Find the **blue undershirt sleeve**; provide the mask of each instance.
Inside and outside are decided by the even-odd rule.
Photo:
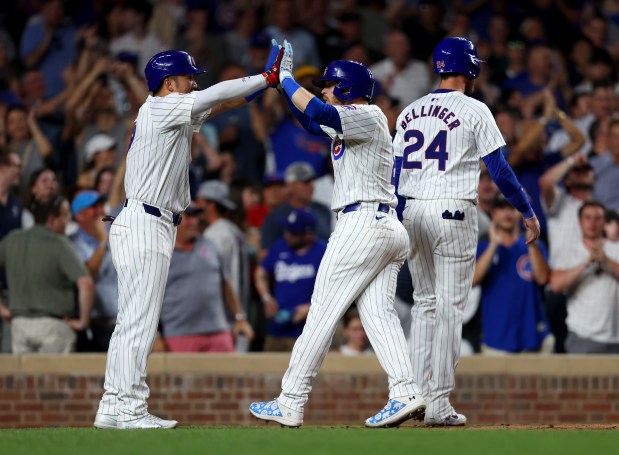
[[[342,128],[339,114],[336,108],[320,101],[317,97],[313,97],[308,104],[303,114],[309,118],[312,121],[320,125],[330,127],[339,132],[342,132]],[[287,78],[282,81],[282,86],[290,99],[300,87],[298,83],[292,78]]]
[[[398,188],[402,165],[402,156],[395,156],[394,159],[394,167],[393,167],[391,183],[395,188],[395,194],[398,200],[398,203],[395,209],[399,220],[402,221],[403,219],[403,212],[406,203],[406,199],[398,194]]]
[[[535,214],[524,190],[518,181],[512,169],[506,161],[500,148],[482,158],[491,176],[498,187],[510,204],[520,212],[527,219],[533,217]]]
[[[323,136],[328,137],[328,134],[321,128],[319,124],[311,120],[303,113],[297,108],[288,96],[285,96],[286,100],[292,113],[297,119],[301,124],[305,130],[314,135]]]

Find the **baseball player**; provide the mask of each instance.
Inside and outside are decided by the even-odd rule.
[[[527,231],[527,244],[537,240],[540,232],[539,223],[521,186],[503,156],[504,140],[487,106],[470,97],[480,70],[480,64],[475,47],[469,40],[451,36],[439,42],[433,53],[434,71],[442,78],[438,89],[407,106],[398,117],[394,148],[396,157],[394,181],[399,180],[398,195],[406,199],[402,221],[409,235],[411,248],[409,262],[414,287],[410,344],[415,381],[420,385],[427,404],[425,422],[429,425],[465,425],[466,417],[455,412],[449,401],[449,395],[454,386],[454,371],[459,359],[463,310],[471,287],[475,264],[478,225],[476,209],[480,164],[482,158],[492,177],[509,202],[522,213]]]
[[[192,134],[199,129],[203,121],[217,114],[241,105],[265,88],[278,84],[279,61],[283,53],[275,46],[269,60],[273,63],[270,69],[261,74],[223,82],[199,91],[193,76],[205,72],[196,67],[193,58],[185,52],[174,50],[157,53],[144,68],[150,94],[139,111],[126,160],[125,188],[127,199],[119,216],[114,220],[109,236],[112,259],[118,274],[119,301],[117,323],[109,346],[104,387],[105,392],[100,402],[94,425],[99,428],[137,429],[160,428],[175,428],[177,421],[165,420],[147,413],[146,400],[150,392],[146,383],[147,358],[152,348],[160,315],[177,226],[181,221],[180,213],[190,204],[188,172]]]
[[[280,80],[293,112],[309,132],[331,137],[335,184],[331,208],[337,213],[337,222],[318,270],[309,312],[303,332],[294,345],[289,366],[283,378],[281,395],[273,401],[252,403],[249,410],[255,417],[293,427],[302,426],[304,407],[314,379],[327,353],[337,324],[351,304],[356,301],[362,322],[377,356],[389,379],[389,401],[381,411],[364,422],[369,427],[396,426],[406,420],[423,414],[425,403],[415,382],[403,332],[393,305],[397,274],[409,250],[405,229],[397,219],[394,208],[397,202],[390,179],[393,166],[391,141],[386,118],[378,107],[370,104],[374,88],[374,75],[363,65],[354,61],[335,60],[327,66],[322,77],[314,80],[314,84],[322,88],[324,103],[297,84],[292,75],[292,47],[284,41],[285,52],[280,70]]]

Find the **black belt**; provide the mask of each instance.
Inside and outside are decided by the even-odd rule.
[[[348,205],[343,208],[342,213],[346,213],[359,210],[361,206],[361,202],[359,202],[352,204]],[[389,213],[391,207],[388,205],[383,203],[379,203],[378,206],[377,210],[384,213]]]
[[[146,213],[159,218],[162,216],[160,209],[154,206],[144,203],[142,203],[144,210]],[[172,213],[172,221],[175,226],[179,226],[182,220],[182,215],[177,213]],[[128,199],[126,199],[125,202],[124,207],[127,207]]]

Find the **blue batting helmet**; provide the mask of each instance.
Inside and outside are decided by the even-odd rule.
[[[479,76],[480,68],[479,63],[483,61],[478,58],[476,49],[473,43],[467,39],[459,37],[450,37],[444,39],[437,44],[433,52],[433,59],[434,71],[436,74],[447,73],[452,73],[461,74],[471,79],[475,79]]]
[[[374,77],[370,70],[363,64],[355,61],[345,60],[335,60],[326,67],[322,76],[313,80],[313,84],[321,88],[325,87],[327,81],[332,81],[337,82],[334,89],[334,95],[339,99],[343,101],[350,101],[359,98],[364,98],[370,102],[373,96],[375,81]]]
[[[175,50],[168,50],[154,55],[148,62],[144,71],[147,80],[149,91],[154,92],[159,88],[164,78],[173,75],[196,74],[206,73],[206,71],[196,67],[195,62],[192,56],[186,52]]]

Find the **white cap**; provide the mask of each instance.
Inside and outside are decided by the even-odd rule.
[[[110,149],[116,145],[116,140],[108,134],[100,133],[95,135],[86,143],[85,150],[85,156],[86,162],[90,162],[93,158],[95,154],[101,151]]]

